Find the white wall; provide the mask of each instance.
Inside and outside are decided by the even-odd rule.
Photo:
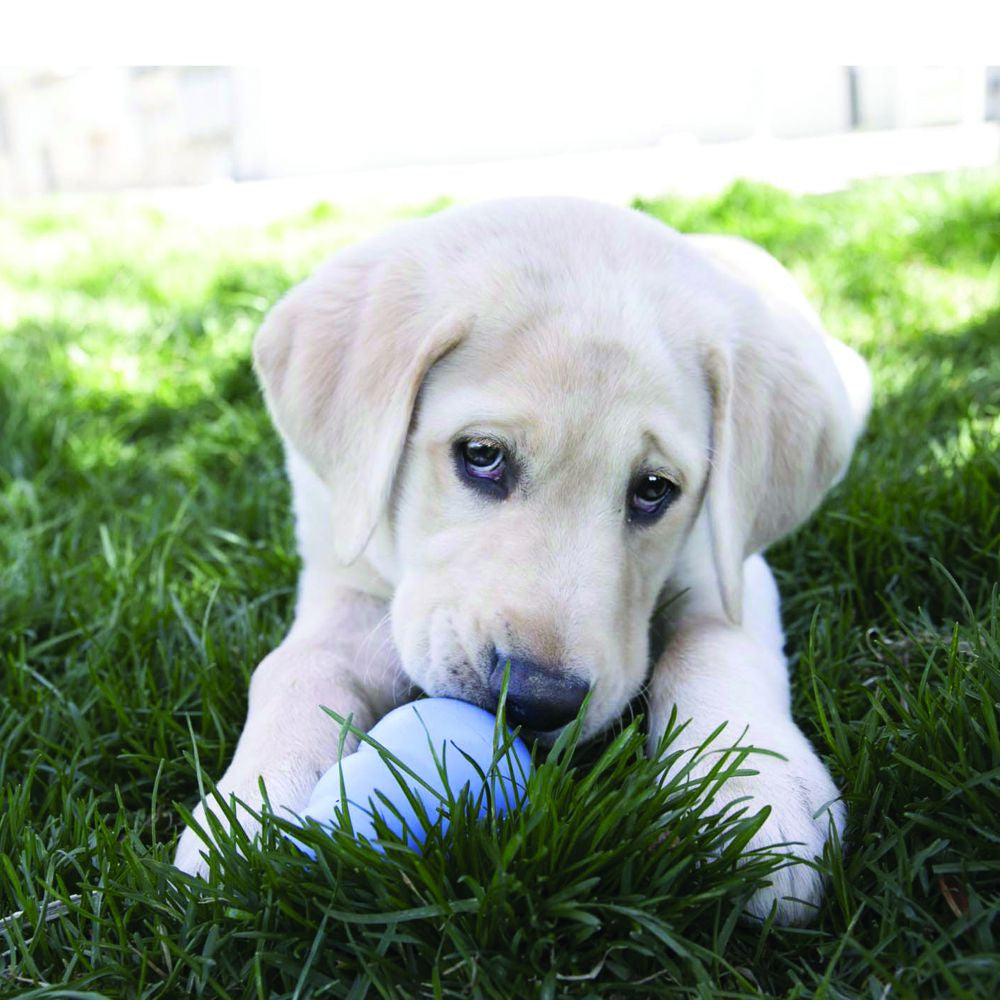
[[[637,58],[630,52],[566,51],[557,59],[507,60],[502,52],[486,66],[459,55],[424,51],[391,69],[372,58],[373,44],[332,37],[329,62],[321,66],[278,69],[207,67],[0,72],[0,197],[56,190],[79,190],[197,183],[227,178],[246,179],[419,164],[448,164],[619,149],[656,148],[685,136],[707,144],[751,138],[795,138],[841,132],[852,127],[851,87],[845,67],[675,67],[665,42],[663,59]],[[986,111],[987,68],[875,68],[856,70],[857,125],[865,130],[981,121]]]

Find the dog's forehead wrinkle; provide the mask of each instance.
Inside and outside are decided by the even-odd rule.
[[[609,436],[619,436],[624,428],[612,426],[616,423],[635,425],[650,408],[669,406],[674,380],[668,376],[673,366],[668,358],[655,350],[639,351],[611,337],[566,338],[560,331],[546,330],[529,336],[511,331],[493,338],[471,338],[438,366],[428,380],[426,396],[431,398],[446,420],[498,419],[513,424],[564,424],[568,421],[606,429]],[[594,422],[593,413],[602,413],[602,421]]]

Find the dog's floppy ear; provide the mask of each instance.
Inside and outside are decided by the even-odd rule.
[[[336,555],[345,565],[360,556],[388,502],[421,384],[429,368],[464,337],[463,325],[449,316],[431,315],[424,299],[419,262],[404,254],[392,254],[390,245],[379,241],[344,250],[311,277],[294,288],[270,311],[254,342],[255,365],[272,418],[281,433],[327,485],[332,501],[333,536]]]
[[[715,568],[724,611],[732,623],[741,623],[743,564],[748,556],[766,547],[804,521],[845,469],[869,408],[870,392],[866,365],[852,350],[827,338],[796,288],[780,285],[792,279],[768,257],[762,286],[743,284],[731,301],[737,302],[729,334],[706,346],[702,362],[712,401],[712,451],[706,502]],[[858,378],[858,392],[845,385],[846,367]],[[765,256],[758,248],[749,248],[749,254]],[[773,282],[780,271],[777,295]]]

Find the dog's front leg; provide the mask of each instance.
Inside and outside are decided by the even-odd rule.
[[[287,639],[258,665],[251,679],[246,722],[231,764],[216,787],[227,803],[233,797],[257,811],[262,803],[260,782],[263,778],[272,810],[301,812],[319,777],[336,762],[341,741],[341,727],[324,711],[323,706],[353,720],[353,725],[365,731],[395,703],[412,696],[409,684],[400,673],[388,630],[385,604],[364,595],[342,590],[335,595],[319,625],[317,615],[300,616]],[[186,872],[204,874],[207,867],[204,857],[208,845],[189,827],[180,838],[174,863]],[[236,806],[239,823],[249,835],[257,831],[258,823],[244,808]],[[195,820],[206,830],[205,801],[194,811]],[[344,752],[354,751],[357,738],[347,736]]]
[[[726,727],[703,759],[701,774],[718,761],[718,751],[736,745],[778,752],[782,758],[752,753],[741,768],[758,773],[728,779],[714,798],[720,810],[727,802],[747,797],[751,813],[768,804],[770,815],[746,850],[788,843],[779,853],[809,860],[821,855],[833,824],[841,835],[846,814],[830,775],[792,718],[788,677],[774,581],[763,559],[757,556],[747,562],[743,627],[712,618],[695,618],[681,623],[654,670],[650,688],[650,750],[656,749],[675,705],[679,722],[689,721],[675,747],[697,748],[724,722]],[[802,923],[811,919],[823,893],[822,879],[809,864],[791,864],[775,873],[770,887],[758,891],[750,900],[748,913],[763,918],[777,902],[777,920],[782,923]]]

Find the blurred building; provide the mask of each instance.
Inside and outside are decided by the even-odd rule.
[[[852,133],[939,130],[928,142],[953,143],[946,129],[975,129],[1000,118],[1000,68],[979,67],[762,69],[708,68],[699,73],[650,66],[640,81],[627,74],[553,81],[528,68],[492,89],[481,80],[458,80],[429,72],[426,78],[365,80],[363,64],[290,70],[213,67],[149,67],[112,69],[0,70],[0,198],[52,192],[156,187],[437,164],[471,163],[698,145],[789,140]],[[938,151],[943,166],[958,166],[997,152],[994,139]]]

